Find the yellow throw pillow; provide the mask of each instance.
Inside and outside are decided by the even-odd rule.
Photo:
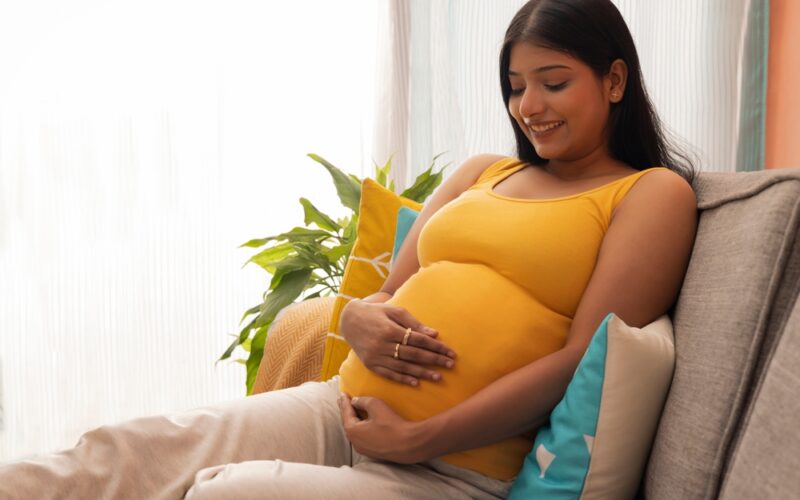
[[[338,294],[334,303],[330,326],[330,330],[327,335],[321,373],[321,380],[325,381],[337,374],[340,366],[350,351],[349,345],[339,333],[339,319],[344,306],[353,298],[363,298],[378,291],[389,274],[399,209],[403,206],[419,211],[423,206],[412,200],[399,196],[371,179],[367,178],[362,183],[357,230],[357,237],[347,264]]]

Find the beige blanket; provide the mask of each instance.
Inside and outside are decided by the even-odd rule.
[[[332,308],[335,297],[318,297],[287,306],[276,317],[269,329],[263,357],[253,389],[253,394],[296,386],[308,381],[319,381],[326,339],[332,314]]]

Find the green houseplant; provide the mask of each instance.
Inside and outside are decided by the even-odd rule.
[[[239,345],[248,354],[247,359],[234,360],[246,366],[247,394],[251,392],[263,354],[268,330],[279,311],[298,299],[303,300],[337,293],[356,237],[362,181],[356,176],[346,174],[318,155],[311,153],[309,157],[325,168],[331,176],[341,204],[351,211],[350,215],[336,220],[319,210],[312,202],[305,198],[299,199],[304,211],[304,225],[276,235],[247,241],[239,247],[261,248],[259,252],[248,259],[244,264],[255,263],[271,276],[268,289],[263,293],[262,302],[246,310],[239,324],[245,324],[218,361],[229,359]],[[434,173],[434,166],[441,153],[434,157],[429,167],[415,179],[414,184],[399,194],[422,204],[441,182],[444,170],[449,163]],[[394,182],[387,183],[392,161],[391,156],[384,166],[376,166],[375,181],[395,192]]]

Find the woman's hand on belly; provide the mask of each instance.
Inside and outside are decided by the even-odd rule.
[[[351,398],[343,392],[338,399],[343,426],[347,438],[358,452],[371,458],[405,464],[414,464],[428,459],[425,443],[424,423],[405,420],[394,412],[387,404],[378,398],[368,397]]]
[[[418,379],[437,381],[441,378],[440,374],[422,365],[429,365],[449,368],[453,366],[455,354],[451,348],[436,339],[438,332],[420,323],[406,309],[383,303],[372,303],[354,300],[347,304],[341,314],[340,332],[364,365],[370,370],[388,379],[414,386],[418,385]],[[407,328],[412,329],[406,339]]]

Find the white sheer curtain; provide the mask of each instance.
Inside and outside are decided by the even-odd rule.
[[[389,123],[375,138],[375,151],[381,155],[398,152],[400,181],[406,183],[427,166],[434,154],[449,151],[445,158],[457,165],[470,155],[487,152],[512,155],[514,151],[513,135],[503,107],[499,84],[498,58],[503,37],[510,20],[526,0],[381,0],[379,19],[381,24],[379,50],[389,67],[380,73],[378,86],[386,95],[376,103],[376,117],[391,117]],[[647,87],[661,117],[672,132],[689,144],[698,157],[701,170],[736,171],[739,133],[740,88],[749,0],[614,0],[630,28],[638,49]]]
[[[178,410],[244,395],[244,367],[234,363],[213,363],[229,344],[244,310],[259,302],[269,280],[261,269],[241,266],[253,251],[237,248],[240,243],[302,224],[301,195],[335,216],[344,215],[327,172],[305,154],[315,152],[359,177],[371,171],[376,6],[372,2],[308,0],[287,2],[158,0],[96,1],[25,0],[0,2],[0,307],[0,461],[74,445],[81,433],[94,426],[142,415]]]

